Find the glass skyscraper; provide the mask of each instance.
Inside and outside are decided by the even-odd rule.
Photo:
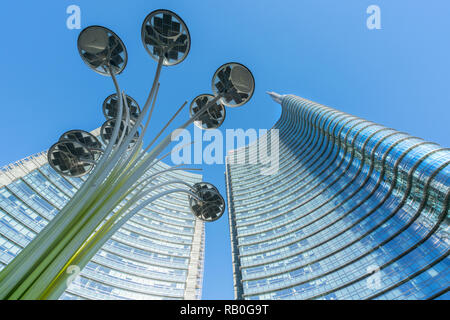
[[[204,223],[194,217],[190,211],[186,194],[172,194],[156,201],[142,210],[128,221],[96,254],[62,295],[60,299],[201,299],[204,258]],[[42,152],[2,168],[0,172],[0,271],[4,268],[47,224],[71,198],[87,177],[67,178],[55,172],[47,162],[46,152]],[[157,183],[178,178],[192,184],[201,181],[202,176],[183,171],[173,171],[155,178]],[[160,163],[158,169],[167,169],[167,165]]]
[[[280,95],[272,93],[272,98],[282,106],[282,115],[273,128],[279,131],[279,170],[271,175],[261,175],[262,164],[250,164],[248,159],[255,158],[261,139],[266,139],[268,146],[273,130],[252,145],[232,151],[227,157],[226,178],[236,299],[449,299],[450,274],[449,245],[450,151],[438,145],[293,95]],[[248,156],[247,163],[235,163],[238,156]]]

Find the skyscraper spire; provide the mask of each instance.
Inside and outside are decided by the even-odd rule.
[[[283,97],[284,96],[274,92],[271,92],[267,91],[266,93],[276,102],[280,104],[281,104],[281,101]]]

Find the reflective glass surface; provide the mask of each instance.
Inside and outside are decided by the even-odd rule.
[[[273,128],[279,130],[279,167],[276,173],[269,175],[260,174],[264,165],[256,161],[262,138],[255,143],[230,153],[227,158],[226,176],[235,287],[235,294],[238,299],[429,299],[445,297],[450,284],[449,236],[450,166],[450,151],[438,145],[338,111],[293,95],[285,95],[282,100],[282,116]],[[247,163],[234,163],[240,157],[247,157]],[[270,150],[270,130],[265,138]]]
[[[190,211],[186,194],[171,194],[150,204],[133,217],[104,245],[62,295],[60,299],[201,299],[204,253],[204,229],[203,222],[196,220]],[[67,178],[56,173],[47,163],[6,185],[0,187],[0,270],[4,268],[58,213],[76,192],[87,177]],[[156,183],[180,178],[191,184],[201,181],[201,175],[181,171],[158,176]],[[167,165],[161,163],[157,169],[167,169]],[[194,295],[187,293],[187,289],[194,291]]]

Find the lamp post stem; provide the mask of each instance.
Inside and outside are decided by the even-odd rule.
[[[72,265],[77,265],[81,270],[87,264],[98,251],[115,232],[133,216],[144,207],[159,198],[172,193],[185,193],[198,199],[197,195],[192,192],[191,191],[179,188],[179,189],[166,190],[148,199],[128,213],[117,222],[114,224],[106,224],[92,237],[86,242],[84,246],[65,266],[58,275],[46,289],[40,297],[39,295],[39,299],[57,299],[62,294],[69,284],[67,280],[71,275],[67,272],[67,268]]]

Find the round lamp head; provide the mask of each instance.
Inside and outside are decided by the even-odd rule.
[[[218,68],[213,77],[212,82],[212,89],[214,94],[217,95],[221,94],[222,96],[221,100],[224,105],[231,107],[235,107],[242,106],[250,100],[253,94],[255,86],[254,78],[250,70],[241,64],[237,63],[227,63]]]
[[[77,141],[69,140],[60,140],[50,148],[47,154],[49,165],[57,172],[62,175],[70,177],[80,177],[90,172],[94,166],[94,157],[93,153],[89,151],[89,149]]]
[[[214,129],[220,127],[224,120],[226,115],[225,108],[220,102],[216,102],[207,109],[207,111],[203,112],[199,117],[194,123],[196,126],[202,129]],[[202,94],[193,99],[191,103],[189,111],[191,118],[197,115],[200,110],[207,105],[210,101],[214,99],[214,96],[209,94]]]
[[[106,119],[116,119],[119,109],[119,100],[116,93],[109,95],[104,101],[103,104],[103,113]],[[139,106],[137,102],[130,96],[126,95],[127,102],[130,112],[130,121],[135,122],[139,116],[141,111]],[[126,120],[126,115],[124,111],[122,118]]]
[[[127,61],[127,54],[126,49],[121,39],[113,32],[105,27],[97,26],[91,26],[82,30],[78,38],[77,44],[79,53],[84,62],[94,71],[103,75],[110,75],[109,67],[115,75],[122,72],[126,65]]]
[[[76,141],[84,146],[88,149],[94,154],[95,160],[99,158],[101,154],[100,150],[102,149],[102,145],[100,141],[92,134],[86,131],[82,130],[71,130],[64,133],[59,139],[59,141],[64,140]]]
[[[189,200],[190,208],[192,212],[195,216],[203,221],[207,222],[211,222],[216,220],[220,218],[223,214],[225,209],[225,202],[223,198],[215,186],[209,183],[204,182],[200,182],[193,185],[192,190],[197,196],[199,199],[194,198],[193,196],[189,196]]]
[[[116,122],[115,118],[110,120],[105,121],[100,130],[100,135],[102,139],[105,144],[109,144],[109,143],[112,138],[113,133]],[[115,140],[114,145],[115,147],[118,143],[125,129],[126,125],[125,121],[123,119],[120,124],[118,135],[116,141]],[[139,138],[139,134],[137,130],[128,147],[130,148],[136,143],[138,138]],[[128,135],[129,131],[129,127],[127,127],[125,132],[125,136]]]
[[[145,48],[152,58],[158,61],[161,56],[164,56],[163,64],[167,66],[177,64],[184,60],[188,54],[190,49],[190,36],[189,31],[185,23],[178,15],[171,11],[167,10],[155,10],[146,17],[142,25],[141,32],[141,38]]]

